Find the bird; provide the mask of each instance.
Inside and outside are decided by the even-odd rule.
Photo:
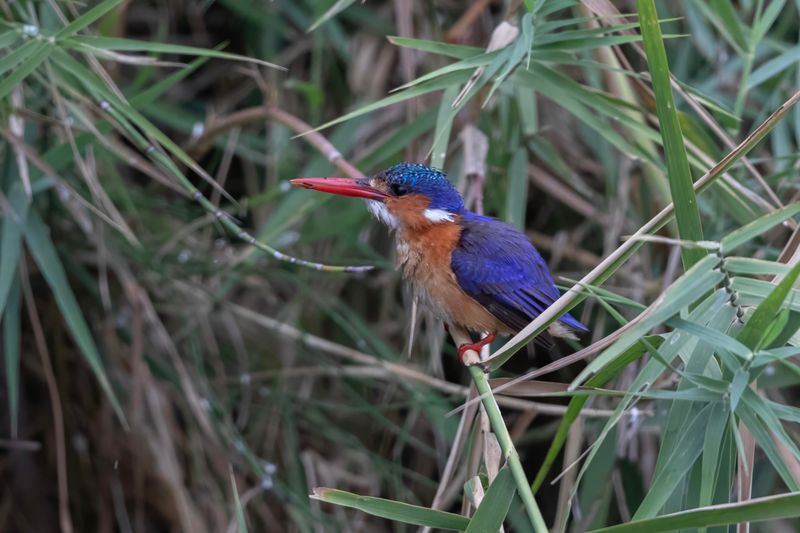
[[[546,263],[532,243],[515,226],[466,209],[462,196],[443,171],[418,163],[402,162],[369,177],[355,178],[300,178],[289,180],[293,186],[334,194],[365,199],[370,213],[394,232],[399,265],[416,298],[447,326],[455,326],[483,336],[479,341],[458,345],[458,358],[463,363],[466,350],[479,351],[499,335],[516,334],[561,296]],[[575,333],[589,330],[569,314],[564,314],[547,330],[550,336],[576,338]],[[536,339],[547,347],[550,339],[540,336]]]

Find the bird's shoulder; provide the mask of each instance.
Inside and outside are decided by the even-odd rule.
[[[513,226],[493,218],[470,213],[462,217],[460,239],[452,254],[452,267],[458,277],[471,281],[495,283],[506,286],[501,288],[507,289],[515,286],[536,285],[542,283],[551,285],[552,281],[543,258],[523,233]]]

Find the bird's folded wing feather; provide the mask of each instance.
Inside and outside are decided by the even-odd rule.
[[[462,231],[458,245],[452,253],[451,266],[462,290],[481,304],[494,316],[517,332],[539,315],[560,296],[543,259],[527,238],[512,226],[490,218],[471,214],[462,220]],[[586,330],[582,324],[569,315],[564,315],[560,320],[565,324],[575,329]]]

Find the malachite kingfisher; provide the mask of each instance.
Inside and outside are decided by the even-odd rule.
[[[485,336],[476,344],[464,344],[458,347],[459,359],[469,348],[477,351],[494,340],[496,335],[517,333],[556,300],[560,294],[541,255],[522,233],[509,224],[467,210],[460,194],[441,171],[421,164],[399,163],[369,178],[303,178],[291,180],[292,185],[324,192],[367,199],[368,211],[395,232],[398,261],[418,300],[447,325],[457,326]],[[573,331],[585,332],[588,328],[566,313],[547,332],[553,336],[575,338]],[[546,346],[550,340],[538,338]]]

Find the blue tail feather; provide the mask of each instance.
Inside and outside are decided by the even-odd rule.
[[[578,330],[584,332],[589,332],[588,328],[576,319],[569,314],[565,314],[560,317],[559,321],[573,329]]]

